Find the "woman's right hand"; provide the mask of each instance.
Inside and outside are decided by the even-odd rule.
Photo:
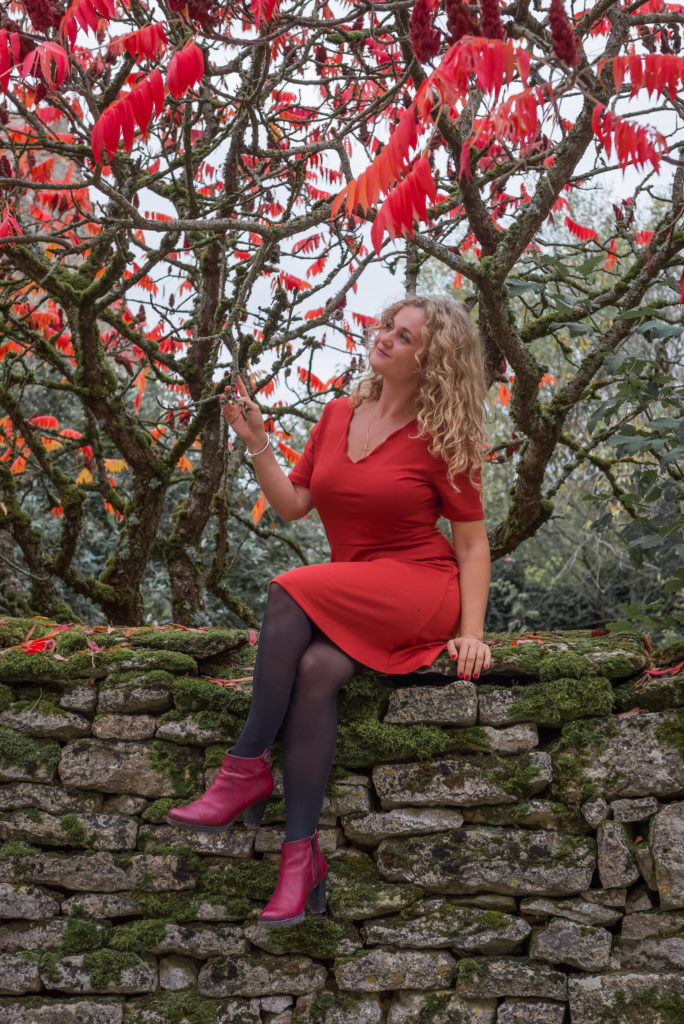
[[[239,375],[237,375],[237,395],[234,402],[224,395],[223,413],[227,422],[241,439],[246,443],[248,448],[262,447],[267,436],[261,412],[257,404],[249,398],[247,391]]]

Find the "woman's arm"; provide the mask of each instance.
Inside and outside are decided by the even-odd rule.
[[[491,563],[489,543],[483,520],[468,522],[450,521],[455,556],[459,567],[459,578],[461,601],[460,636],[450,640],[447,648],[452,657],[458,658],[458,674],[468,679],[478,677],[482,667],[488,668],[491,657],[490,649],[483,641],[485,616],[491,576]]]
[[[253,463],[257,480],[268,502],[279,517],[285,521],[301,518],[313,508],[310,489],[302,485],[293,483],[279,466],[273,449],[270,444],[263,453],[254,457]],[[269,436],[264,432],[264,438],[255,450],[259,451]]]
[[[471,522],[450,522],[452,533],[455,556],[459,567],[459,576],[461,592],[461,624],[460,633],[476,636],[482,640],[484,628],[484,619],[488,597],[491,575],[491,564],[489,543],[483,520]]]
[[[279,517],[286,522],[303,517],[314,507],[309,488],[292,482],[279,465],[267,434],[259,407],[249,396],[241,378],[237,376],[237,397],[239,402],[232,402],[226,397],[224,404],[224,415],[228,423],[245,442],[249,451],[258,452],[254,457],[253,463],[257,480],[268,502]]]

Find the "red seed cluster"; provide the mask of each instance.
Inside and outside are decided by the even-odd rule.
[[[66,11],[58,0],[24,0],[24,7],[34,30],[40,33],[45,33],[50,29],[58,27]]]
[[[503,40],[505,37],[505,31],[500,14],[500,9],[498,0],[481,0],[481,26],[483,36],[493,39],[499,39]]]
[[[470,5],[462,0],[446,0],[447,23],[450,35],[450,42],[455,43],[462,37],[466,35],[482,35],[478,19]]]
[[[576,66],[580,59],[576,38],[561,0],[551,0],[549,15],[549,26],[552,38],[553,48],[556,57],[567,65]]]
[[[416,0],[411,15],[409,25],[410,45],[417,59],[422,62],[430,59],[438,54],[441,46],[441,33],[432,25],[433,12],[430,0]]]

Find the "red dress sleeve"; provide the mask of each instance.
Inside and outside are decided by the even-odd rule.
[[[443,457],[435,460],[439,465],[433,482],[439,494],[441,505],[441,515],[452,521],[465,522],[483,520],[484,516],[481,493],[469,479],[468,471],[456,475],[456,480],[459,490],[458,494],[449,482],[447,476],[447,465]],[[481,469],[479,466],[473,474],[475,482],[481,483]]]
[[[322,416],[312,427],[304,449],[297,462],[288,474],[288,477],[292,483],[304,486],[309,487],[315,459],[317,437],[323,417],[325,414],[325,407]]]

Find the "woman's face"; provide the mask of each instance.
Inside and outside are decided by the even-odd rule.
[[[385,377],[400,382],[420,378],[422,371],[415,358],[421,344],[421,331],[426,321],[425,313],[422,309],[414,306],[405,306],[400,309],[388,326],[380,328],[375,338],[374,346],[369,355],[370,368]]]

